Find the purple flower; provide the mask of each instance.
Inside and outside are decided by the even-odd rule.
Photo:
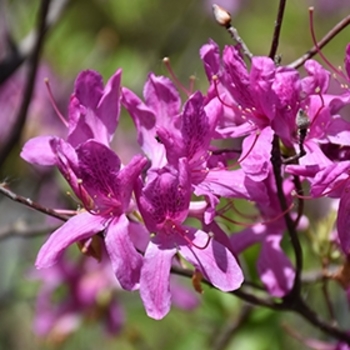
[[[143,156],[135,156],[130,163],[121,169],[120,161],[116,154],[107,147],[93,140],[88,141],[80,145],[76,151],[62,140],[54,140],[57,142],[51,142],[52,151],[58,159],[58,167],[72,187],[76,194],[81,200],[86,210],[73,217],[51,235],[39,252],[36,262],[37,268],[45,268],[54,265],[65,248],[75,242],[91,239],[94,235],[102,233],[105,239],[106,247],[115,273],[122,287],[129,290],[137,288],[142,261],[142,257],[136,250],[129,233],[129,220],[125,214],[129,209],[131,196],[135,182],[147,161]]]
[[[80,257],[79,261],[69,260],[67,255],[62,255],[55,266],[44,270],[35,270],[30,273],[30,277],[41,281],[41,286],[38,295],[36,305],[36,313],[33,326],[36,334],[40,336],[44,336],[54,341],[61,341],[81,326],[84,319],[93,315],[98,316],[105,325],[106,331],[112,335],[119,332],[124,322],[124,318],[123,311],[115,296],[120,289],[119,285],[111,272],[110,265],[104,250],[102,256],[102,261],[98,263],[96,260],[84,257]],[[59,300],[52,297],[63,284],[67,288],[67,292],[61,296]]]
[[[261,280],[270,294],[275,297],[284,297],[292,288],[295,275],[294,269],[289,259],[283,251],[280,245],[283,235],[284,224],[265,225],[257,224],[256,226],[249,228],[231,236],[231,242],[233,251],[238,255],[250,246],[257,243],[262,243],[260,254],[257,263],[257,269]]]
[[[164,146],[157,140],[157,128],[164,127],[167,129],[177,129],[178,125],[176,124],[177,118],[180,112],[181,102],[180,96],[173,84],[168,78],[162,76],[158,77],[150,73],[144,88],[144,93],[145,103],[127,88],[122,88],[122,105],[126,108],[133,119],[138,133],[138,141],[142,149],[152,162],[152,167],[157,168],[164,166],[166,162]]]
[[[69,129],[67,141],[74,147],[90,139],[94,139],[106,145],[109,145],[119,121],[120,103],[120,91],[121,70],[119,69],[109,80],[104,88],[102,78],[99,73],[89,70],[81,72],[75,82],[75,87],[74,92],[71,97],[69,108]]]
[[[243,280],[242,272],[236,260],[228,248],[211,238],[204,231],[183,225],[188,213],[191,194],[191,186],[188,169],[188,165],[185,159],[180,159],[178,169],[169,166],[151,173],[148,183],[143,189],[139,186],[136,196],[141,214],[149,231],[154,234],[146,250],[140,280],[140,294],[145,306],[147,314],[151,317],[157,319],[163,318],[169,312],[171,301],[171,296],[169,284],[170,270],[177,252],[193,265],[215,286],[225,292],[239,288]]]
[[[72,94],[69,107],[69,119],[67,124],[68,130],[67,141],[73,148],[77,148],[81,144],[88,140],[94,139],[107,146],[111,141],[119,120],[120,104],[119,92],[120,88],[121,70],[118,70],[110,79],[104,89],[101,75],[96,72],[89,70],[80,73],[76,80],[74,93]],[[58,137],[48,136],[39,136],[28,141],[24,146],[21,153],[21,157],[30,163],[47,166],[57,165],[57,159],[50,144]]]

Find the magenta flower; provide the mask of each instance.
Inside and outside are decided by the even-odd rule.
[[[264,225],[258,224],[251,228],[246,229],[238,233],[231,236],[231,242],[233,251],[238,255],[250,246],[257,243],[261,243],[261,249],[257,263],[257,270],[261,280],[265,286],[270,295],[277,297],[283,297],[290,291],[293,285],[295,274],[292,264],[289,259],[283,251],[280,245],[283,237],[284,224],[279,223],[272,225]]]
[[[120,108],[120,90],[121,70],[119,69],[109,80],[104,88],[101,75],[96,72],[89,70],[81,72],[75,82],[75,90],[71,97],[69,108],[69,129],[67,141],[74,147],[90,139],[94,139],[106,145],[110,143],[118,124]]]
[[[56,154],[58,161],[58,167],[81,200],[86,210],[68,220],[65,224],[52,234],[40,250],[36,262],[37,268],[45,268],[54,265],[66,247],[75,242],[88,240],[97,234],[103,234],[110,259],[115,273],[122,287],[129,290],[137,288],[142,261],[142,257],[136,250],[129,233],[129,220],[125,214],[129,209],[130,201],[135,181],[140,174],[147,161],[143,156],[135,156],[131,162],[122,169],[119,159],[116,154],[107,147],[93,140],[88,141],[78,147],[76,151],[61,139],[56,142],[51,142],[52,152]]]
[[[144,93],[145,103],[131,91],[126,88],[122,88],[122,104],[127,109],[135,124],[138,134],[138,141],[142,149],[152,163],[152,167],[157,168],[164,166],[166,164],[165,149],[163,145],[157,141],[157,128],[164,127],[167,129],[178,129],[177,123],[181,105],[181,99],[179,94],[172,82],[167,78],[162,76],[158,77],[151,72],[144,87]]]
[[[120,103],[119,92],[120,88],[121,70],[118,70],[110,79],[104,88],[103,86],[102,77],[96,72],[89,70],[80,73],[76,80],[74,93],[72,94],[69,107],[68,122],[65,122],[68,129],[67,141],[74,149],[87,140],[94,139],[107,146],[109,145],[119,121]],[[47,166],[57,165],[57,159],[52,150],[51,144],[56,137],[50,136],[39,136],[28,141],[23,148],[21,153],[21,157],[30,163]]]
[[[45,336],[52,340],[62,340],[81,326],[85,318],[89,318],[93,315],[99,317],[104,324],[107,332],[114,335],[119,332],[124,322],[124,315],[121,305],[117,302],[116,293],[121,289],[111,271],[109,262],[105,252],[103,250],[102,259],[100,263],[93,259],[81,257],[79,261],[75,261],[69,260],[67,255],[62,255],[55,266],[44,270],[35,270],[30,273],[30,277],[41,281],[41,286],[38,295],[36,305],[36,313],[33,326],[36,334],[40,336]],[[59,300],[53,297],[57,291],[63,284],[67,289],[67,293],[63,294]]]
[[[198,184],[205,176],[205,171],[210,154],[209,149],[217,122],[222,113],[222,109],[221,104],[215,100],[204,106],[204,99],[201,93],[198,91],[190,96],[184,105],[183,112],[175,118],[175,124],[180,126],[178,129],[161,126],[157,126],[157,135],[160,141],[165,146],[168,163],[176,166],[180,158],[186,157],[188,162],[192,184]]]
[[[152,172],[146,186],[142,190],[140,184],[136,195],[141,214],[149,231],[154,234],[146,250],[140,280],[140,294],[145,306],[147,314],[151,317],[157,319],[163,318],[169,312],[171,301],[171,295],[169,287],[170,270],[177,252],[193,265],[215,286],[225,292],[239,288],[243,280],[242,272],[235,258],[228,248],[208,236],[204,231],[183,225],[188,213],[191,194],[191,186],[188,169],[188,165],[185,159],[180,159],[178,169],[167,167]]]

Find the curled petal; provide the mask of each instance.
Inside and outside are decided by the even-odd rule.
[[[203,45],[200,50],[200,56],[203,62],[205,70],[208,80],[211,80],[213,76],[219,73],[220,65],[220,51],[219,47],[214,41],[210,39],[208,44]]]
[[[47,136],[40,136],[31,139],[25,143],[20,155],[23,159],[32,164],[36,164],[46,166],[52,166],[57,164],[57,157],[55,153],[51,147],[51,143],[53,139],[58,139],[57,137]]]

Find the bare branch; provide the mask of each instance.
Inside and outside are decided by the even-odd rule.
[[[17,221],[7,226],[2,227],[0,230],[0,240],[3,240],[11,238],[18,238],[16,237],[25,238],[31,238],[44,235],[48,233],[52,232],[59,227],[56,225],[40,224],[42,225],[32,225],[28,223],[23,220],[17,220]]]
[[[12,200],[20,203],[35,210],[56,218],[63,221],[68,221],[69,217],[61,214],[52,209],[44,207],[38,203],[35,202],[28,198],[18,195],[7,188],[6,184],[0,184],[0,193],[1,193]]]
[[[280,0],[279,5],[277,16],[277,17],[275,21],[275,26],[270,50],[269,57],[274,60],[276,55],[279,43],[280,33],[281,31],[284,14],[286,4],[286,0]]]

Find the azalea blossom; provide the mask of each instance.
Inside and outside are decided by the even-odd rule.
[[[146,226],[153,235],[145,252],[143,267],[141,271],[140,284],[140,294],[145,306],[147,314],[152,318],[161,319],[169,312],[171,301],[171,295],[169,287],[170,270],[174,259],[178,253],[193,265],[207,279],[215,286],[225,292],[239,288],[243,280],[243,274],[235,258],[229,249],[214,239],[210,238],[206,232],[183,224],[188,214],[191,192],[191,187],[187,160],[180,158],[178,169],[168,166],[160,169],[152,174],[144,188],[139,184],[137,191],[137,201]]]

